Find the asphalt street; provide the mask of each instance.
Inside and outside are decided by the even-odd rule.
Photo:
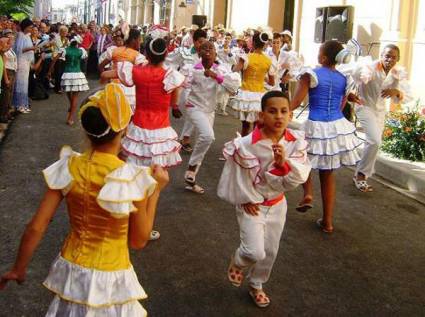
[[[288,206],[287,222],[281,241],[281,245],[271,278],[265,287],[273,302],[266,310],[255,307],[248,295],[246,284],[238,290],[226,280],[226,271],[231,254],[238,245],[239,235],[234,208],[216,197],[216,188],[223,164],[219,159],[223,144],[235,136],[240,123],[233,118],[217,116],[215,124],[216,138],[197,177],[207,192],[202,196],[184,190],[183,174],[189,157],[183,154],[184,163],[171,171],[171,182],[161,196],[155,226],[161,233],[160,240],[150,243],[143,251],[132,251],[132,261],[142,285],[150,297],[141,302],[152,317],[218,316],[425,316],[425,206],[373,180],[375,192],[365,194],[356,190],[352,183],[352,171],[344,168],[337,171],[337,197],[335,217],[335,233],[327,235],[316,229],[315,220],[321,216],[320,190],[317,174],[315,178],[315,208],[306,214],[297,213],[294,208],[301,196],[301,188],[287,194]],[[31,114],[21,115],[14,122],[0,149],[0,272],[5,272],[13,262],[24,227],[35,211],[45,188],[41,170],[58,159],[60,147],[65,144],[71,145],[76,151],[83,151],[86,144],[80,124],[70,127],[65,124],[68,103],[65,95],[53,95],[48,100],[33,102]],[[10,285],[6,291],[0,292],[0,316],[43,316],[53,295],[41,285],[48,272],[50,264],[57,255],[68,230],[68,223],[66,211],[63,204],[51,224],[30,265],[26,282],[22,285]],[[181,119],[172,122],[178,132],[182,124]],[[90,81],[91,86],[97,86],[96,82]]]

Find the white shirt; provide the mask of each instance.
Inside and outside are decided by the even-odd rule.
[[[234,205],[239,205],[247,203],[263,203],[266,201],[275,199],[281,195],[286,191],[293,189],[306,181],[311,170],[311,166],[306,154],[307,143],[304,138],[304,132],[287,129],[279,142],[284,148],[286,163],[281,167],[277,168],[274,164],[274,157],[272,147],[273,142],[269,139],[263,139],[260,131],[257,126],[253,132],[243,138],[239,136],[235,139],[225,144],[223,154],[226,160],[218,186],[218,196],[222,199]]]
[[[205,70],[201,62],[194,65],[185,65],[181,71],[182,74],[187,77],[184,85],[185,89],[190,89],[190,91],[185,104],[189,107],[195,107],[200,110],[206,112],[211,112],[215,111],[217,100],[217,90],[220,85],[232,94],[236,93],[241,84],[241,79],[239,74],[231,71],[230,68],[223,64],[213,64],[211,70],[219,76],[215,79],[204,75]]]
[[[379,60],[371,63],[360,65],[354,71],[352,75],[355,83],[359,86],[359,95],[362,100],[364,100],[364,105],[371,108],[376,111],[386,111],[387,104],[391,101],[394,103],[405,103],[411,101],[413,98],[408,80],[408,75],[404,68],[396,65],[386,74]],[[402,92],[403,96],[401,100],[395,97],[391,100],[387,98],[382,98],[381,95],[382,90],[392,88],[400,90]]]
[[[193,48],[179,47],[177,47],[174,51],[168,54],[165,61],[165,65],[169,67],[173,67],[174,69],[178,70],[182,68],[186,65],[190,65],[198,63],[200,59],[199,55],[195,52]]]

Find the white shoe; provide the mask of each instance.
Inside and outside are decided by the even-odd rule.
[[[154,241],[159,239],[160,237],[160,233],[158,231],[154,230],[153,229],[150,233],[149,241]]]

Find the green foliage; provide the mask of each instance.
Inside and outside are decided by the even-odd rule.
[[[0,11],[2,15],[10,15],[16,13],[24,13],[28,15],[31,15],[31,9],[34,5],[35,0],[0,0]]]
[[[383,140],[382,149],[386,152],[397,158],[415,161],[425,161],[425,114],[424,112],[425,108],[419,111],[419,102],[415,108],[404,113],[392,113],[387,120],[384,131],[384,138]]]

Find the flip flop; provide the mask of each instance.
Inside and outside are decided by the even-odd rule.
[[[264,308],[270,305],[270,299],[265,292],[261,289],[251,289],[249,292],[249,294],[252,299],[257,307]]]
[[[357,180],[356,176],[353,177],[353,181],[355,185],[355,186],[359,191],[364,192],[371,192],[373,191],[373,187],[372,186],[368,184],[366,180]]]
[[[185,188],[185,189],[198,194],[204,194],[205,192],[205,190],[200,186],[196,184],[192,184],[194,185],[187,185]]]
[[[301,203],[295,208],[298,212],[303,213],[307,212],[308,210],[313,208],[313,204],[311,203]]]
[[[316,221],[316,224],[321,231],[325,233],[329,234],[333,233],[334,229],[333,228],[329,229],[327,229],[327,228],[323,226],[323,220],[324,219],[320,218]]]

